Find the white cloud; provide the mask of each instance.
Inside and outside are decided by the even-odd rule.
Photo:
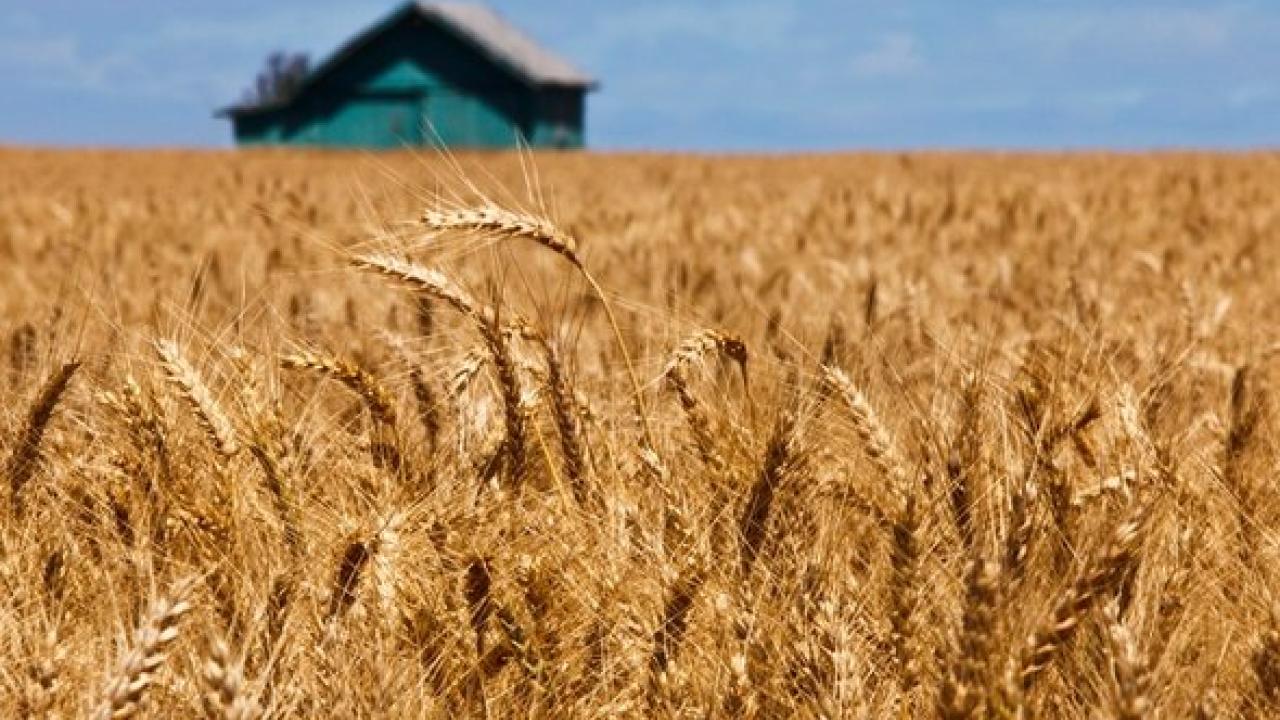
[[[1153,60],[1165,55],[1209,54],[1229,49],[1248,24],[1248,15],[1241,6],[1225,4],[1212,7],[1127,7],[1021,10],[997,18],[997,26],[1009,35],[1047,55],[1057,57],[1103,52],[1147,57]]]
[[[358,31],[372,24],[386,14],[386,4],[349,4],[319,12],[301,12],[296,8],[283,7],[266,9],[249,17],[204,17],[186,14],[164,20],[151,32],[130,39],[134,47],[188,48],[194,46],[260,52],[278,49],[309,50],[317,54],[327,54]]]
[[[211,102],[215,91],[224,90],[225,79],[206,71],[204,76],[193,75],[192,63],[178,53],[143,52],[123,44],[99,49],[88,49],[77,36],[68,33],[33,37],[0,37],[0,74],[28,87],[120,98]]]
[[[76,37],[64,34],[46,37],[19,37],[3,38],[0,42],[0,68],[8,68],[11,77],[56,86],[90,90],[106,89],[111,75],[130,65],[126,56],[112,53],[93,56],[85,52]]]
[[[863,77],[897,77],[911,74],[924,67],[924,61],[919,52],[915,37],[909,34],[896,32],[882,35],[877,39],[876,44],[853,59],[851,67],[854,74]]]
[[[343,38],[377,18],[377,11],[349,5],[336,12],[302,13],[282,9],[256,15],[253,19],[205,17],[189,14],[150,17],[151,22],[125,31],[93,37],[73,32],[34,17],[22,16],[0,20],[0,76],[12,77],[28,86],[134,99],[153,99],[211,104],[231,101],[251,78],[263,54],[274,49],[310,50],[318,57],[330,52]]]
[[[1114,119],[1117,114],[1139,107],[1150,99],[1150,93],[1142,88],[1131,88],[1099,89],[1064,93],[1052,102],[1073,117],[1088,121],[1105,121]]]
[[[1260,84],[1247,84],[1228,89],[1226,96],[1226,103],[1236,109],[1243,109],[1269,102],[1277,97],[1276,89],[1272,85]]]
[[[796,18],[795,11],[789,4],[770,2],[740,2],[723,4],[675,3],[652,5],[638,4],[622,10],[599,13],[593,35],[604,47],[662,42],[674,38],[699,40],[715,45],[743,50],[761,50],[780,47],[795,41],[791,30]]]

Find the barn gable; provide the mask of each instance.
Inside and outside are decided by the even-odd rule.
[[[583,108],[585,93],[596,86],[594,81],[562,59],[537,45],[489,9],[473,5],[413,2],[402,6],[388,17],[351,39],[310,73],[289,101],[269,106],[229,107],[218,114],[232,120],[238,144],[296,144],[390,148],[440,142],[451,147],[509,147],[521,136],[534,147],[581,147],[583,140]]]

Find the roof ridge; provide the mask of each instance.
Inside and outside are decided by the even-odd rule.
[[[418,0],[412,4],[421,12],[448,25],[457,32],[466,36],[495,58],[535,83],[590,86],[596,85],[596,81],[566,60],[545,47],[525,33],[492,8],[482,3],[429,0]]]
[[[597,81],[531,38],[488,6],[480,3],[425,0],[408,0],[394,10],[352,36],[313,68],[298,89],[299,94],[358,49],[412,13],[436,21],[523,80],[533,85],[578,87],[590,90],[598,87]],[[216,117],[269,110],[285,102],[267,106],[233,105],[217,110]]]

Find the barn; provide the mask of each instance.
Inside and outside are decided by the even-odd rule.
[[[408,2],[346,43],[305,75],[289,96],[273,102],[232,105],[216,113],[231,121],[237,145],[292,145],[381,148],[442,144],[451,148],[500,148],[514,146],[521,139],[536,148],[576,148],[584,146],[584,95],[597,87],[596,82],[562,58],[537,44],[490,9],[476,4]]]

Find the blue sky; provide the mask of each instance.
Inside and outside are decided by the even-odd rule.
[[[937,147],[1018,148],[1278,147],[1280,139],[1280,2],[1261,0],[1230,2],[892,0],[490,0],[489,4],[525,31],[601,79],[603,89],[588,99],[588,142],[593,148],[781,151]],[[211,118],[212,109],[237,99],[271,49],[305,50],[317,59],[397,5],[395,0],[344,2],[306,1],[0,0],[0,143],[151,146],[229,146],[228,123]]]

